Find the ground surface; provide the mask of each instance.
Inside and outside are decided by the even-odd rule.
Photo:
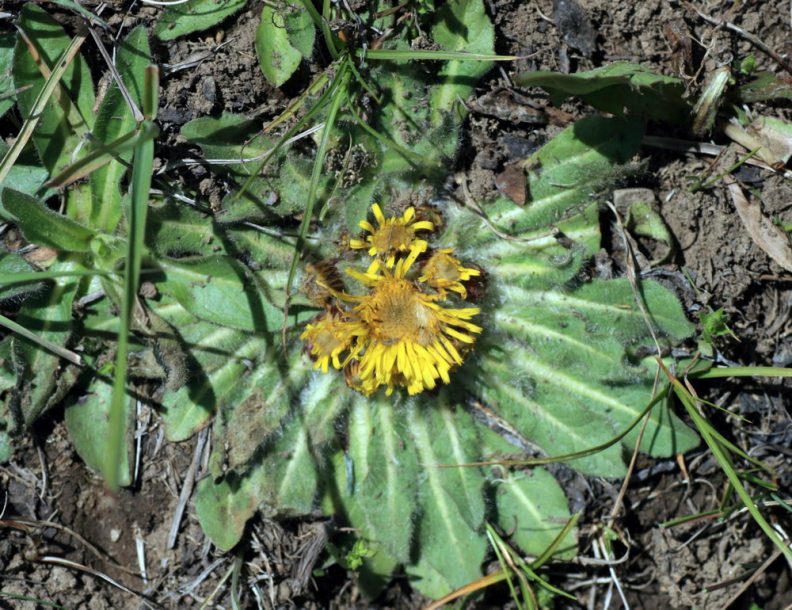
[[[233,606],[228,587],[235,560],[249,563],[249,574],[261,574],[262,608],[370,608],[344,571],[336,567],[311,576],[311,568],[323,563],[324,525],[312,523],[256,523],[250,533],[251,544],[240,556],[218,554],[204,538],[188,504],[173,549],[166,543],[189,465],[205,460],[193,441],[173,446],[163,442],[153,414],[144,414],[143,450],[137,485],[116,497],[109,496],[70,449],[61,421],[57,411],[38,426],[11,464],[0,467],[0,488],[8,494],[4,516],[51,522],[23,530],[4,527],[0,536],[0,589],[9,594],[38,598],[70,608],[145,608],[142,599],[78,569],[41,563],[43,557],[63,558],[99,571],[166,608]],[[503,169],[543,143],[583,109],[572,104],[555,113],[538,112],[547,102],[538,92],[512,90],[509,77],[526,70],[578,71],[620,60],[639,62],[659,72],[678,75],[679,66],[663,27],[683,19],[696,44],[696,66],[703,74],[754,51],[760,68],[780,73],[783,69],[736,34],[711,26],[679,3],[655,0],[622,3],[582,0],[590,27],[563,1],[490,0],[488,9],[496,26],[496,51],[524,57],[489,74],[470,103],[472,111],[457,168],[460,193],[480,200],[504,185]],[[766,561],[774,551],[744,512],[724,521],[702,520],[663,530],[657,524],[681,515],[717,508],[724,479],[710,455],[701,451],[687,457],[688,484],[676,463],[640,462],[613,527],[621,539],[614,546],[621,560],[613,568],[632,608],[748,607],[752,601],[765,610],[775,610],[792,605],[791,569],[779,558],[761,568],[740,598],[744,575]],[[628,186],[650,188],[676,243],[672,257],[652,272],[679,290],[693,319],[702,306],[723,307],[737,339],[724,338],[718,345],[725,359],[746,364],[789,366],[792,362],[792,276],[774,264],[749,238],[726,191],[719,186],[692,194],[687,187],[712,163],[712,159],[644,148],[644,168]],[[178,128],[189,120],[227,110],[257,116],[263,123],[275,116],[301,88],[287,84],[281,92],[268,86],[258,66],[252,42],[262,3],[252,0],[247,8],[213,31],[154,46],[156,60],[171,67],[165,75],[159,120],[165,134],[157,153],[162,163],[200,154],[178,137]],[[781,474],[781,497],[789,498],[792,430],[788,387],[776,382],[729,384],[723,382],[699,389],[717,403],[736,408],[751,424],[722,419],[721,430],[758,458],[769,458]],[[789,4],[755,0],[738,3],[697,3],[701,11],[735,23],[781,54],[792,52]],[[588,559],[553,569],[554,583],[578,596],[578,607],[622,607],[607,568]],[[616,482],[587,481],[598,502],[585,505],[581,556],[596,556],[589,537],[610,513],[620,489]],[[792,186],[767,172],[752,176],[766,215],[792,224]],[[101,15],[117,30],[152,24],[161,9],[124,2]],[[373,607],[420,608],[428,602],[397,580]],[[220,186],[200,170],[182,174],[183,181],[198,188],[210,205],[221,197]],[[620,275],[624,258],[616,239],[604,246],[597,269]],[[506,593],[494,591],[469,607],[501,607],[510,602]],[[36,602],[0,598],[0,608],[35,608]],[[653,258],[657,243],[638,243],[645,260]],[[76,22],[65,13],[56,13],[69,28]],[[13,13],[21,4],[7,1],[2,8]],[[776,106],[766,111],[781,116],[790,109]],[[553,17],[563,13],[571,16],[558,27]],[[684,280],[683,271],[694,281],[697,292]],[[97,81],[103,64],[94,57]],[[257,607],[249,594],[241,605]],[[142,556],[147,578],[139,576]]]

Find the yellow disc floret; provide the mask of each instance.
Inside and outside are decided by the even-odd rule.
[[[395,265],[397,254],[416,250],[422,252],[427,249],[428,243],[423,239],[416,238],[416,231],[423,230],[430,231],[434,230],[434,225],[428,220],[413,221],[415,214],[415,208],[411,207],[406,210],[401,217],[385,218],[380,206],[375,203],[371,208],[378,225],[376,228],[366,220],[360,221],[359,226],[370,234],[364,240],[354,239],[349,241],[351,249],[368,249],[369,256],[380,256],[385,260],[387,268],[391,268]]]

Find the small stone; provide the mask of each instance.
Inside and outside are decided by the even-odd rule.
[[[110,530],[110,540],[115,543],[116,541],[117,543],[121,536],[121,530],[114,528]]]

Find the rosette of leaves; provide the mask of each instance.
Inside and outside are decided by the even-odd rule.
[[[640,355],[652,351],[648,323],[666,344],[676,343],[693,332],[674,296],[658,284],[644,282],[641,294],[650,318],[644,320],[627,280],[581,282],[581,268],[599,246],[599,199],[620,169],[636,153],[642,133],[641,121],[589,118],[569,128],[525,162],[530,202],[521,208],[503,199],[487,206],[485,215],[446,200],[437,204],[446,226],[436,242],[456,250],[465,262],[482,266],[489,282],[481,306],[485,332],[474,354],[438,394],[414,397],[377,395],[368,399],[346,388],[342,374],[314,372],[297,338],[300,328],[291,325],[285,353],[275,332],[245,371],[213,422],[215,445],[212,476],[200,483],[196,506],[203,528],[221,548],[232,548],[242,537],[246,521],[259,510],[271,517],[316,514],[317,509],[352,527],[371,550],[360,569],[361,583],[372,593],[401,565],[418,589],[435,598],[478,577],[488,550],[484,521],[499,522],[524,552],[538,554],[552,541],[570,515],[563,491],[546,469],[504,474],[501,469],[452,466],[496,458],[532,446],[551,456],[604,445],[635,421],[651,399],[656,363]],[[321,221],[307,238],[303,255],[310,260],[343,256],[336,246],[340,232],[355,230],[373,199],[386,202],[398,191],[428,192],[424,185],[455,153],[463,110],[455,100],[470,94],[470,82],[487,68],[480,64],[447,66],[441,70],[402,63],[372,70],[370,76],[382,100],[371,120],[374,136],[342,111],[336,129],[362,147],[370,161],[357,184],[338,186],[323,180]],[[249,231],[229,222],[226,233],[235,248],[266,267],[257,273],[271,279],[287,269],[291,240]],[[651,412],[641,449],[665,457],[695,445],[696,436],[662,405]],[[579,472],[615,477],[625,474],[624,453],[635,445],[636,431],[622,440],[571,463]],[[309,179],[278,181],[278,176],[297,176],[309,162],[294,150],[275,162],[281,167],[268,182],[276,202],[295,200],[292,190]],[[458,21],[474,20],[483,44],[491,50],[491,29],[479,2],[451,3]],[[194,134],[198,128],[221,131],[234,117],[186,125],[186,136],[206,147]],[[201,426],[194,407],[188,402],[172,410],[174,419]],[[448,46],[464,49],[464,41],[448,32],[441,18],[433,31]],[[240,200],[227,198],[223,214],[239,218]],[[259,146],[252,131],[238,135],[237,146]],[[574,555],[574,534],[562,542],[560,557]],[[515,446],[491,430],[495,420]],[[486,406],[485,414],[469,407],[474,401]],[[343,152],[344,137],[335,141]]]
[[[446,468],[519,452],[530,444],[546,455],[559,455],[604,445],[636,420],[650,401],[657,363],[641,354],[653,352],[648,323],[666,346],[686,338],[692,331],[675,296],[655,282],[641,282],[641,293],[649,318],[643,318],[627,279],[581,282],[581,268],[599,246],[598,194],[612,180],[614,169],[635,154],[642,131],[639,121],[591,118],[571,126],[526,161],[531,200],[524,208],[502,199],[487,207],[487,217],[448,201],[439,206],[447,225],[437,243],[455,248],[463,260],[483,267],[489,283],[481,307],[485,330],[473,354],[437,395],[364,397],[347,388],[342,374],[314,372],[292,328],[286,353],[281,349],[277,332],[268,339],[239,335],[243,345],[233,347],[252,363],[236,365],[232,392],[213,423],[216,440],[213,475],[200,483],[196,506],[204,529],[221,548],[231,548],[241,539],[246,521],[259,509],[269,516],[300,516],[322,510],[354,528],[374,552],[360,568],[365,582],[372,586],[371,576],[387,577],[401,564],[419,590],[435,598],[477,577],[488,548],[482,525],[487,519],[501,524],[526,553],[540,553],[570,517],[562,489],[542,468],[503,477],[500,469],[482,467]],[[662,404],[651,412],[640,448],[654,456],[668,456],[696,445],[696,436]],[[617,478],[625,473],[624,455],[635,445],[637,430],[616,444],[570,462],[579,472]],[[247,242],[252,258],[276,260],[267,254],[273,239],[259,235],[260,249]],[[328,243],[344,219],[330,217],[319,235]],[[196,409],[187,401],[166,417],[179,419],[178,411]],[[568,557],[575,550],[572,536],[562,545]],[[488,426],[496,423],[512,445]],[[486,405],[486,410],[469,409],[471,401]]]

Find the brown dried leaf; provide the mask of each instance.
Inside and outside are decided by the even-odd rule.
[[[730,176],[724,178],[736,209],[749,235],[754,242],[759,247],[779,265],[788,271],[792,272],[792,249],[788,235],[763,214],[759,202],[751,203],[736,180]]]
[[[495,179],[495,184],[499,192],[518,205],[522,206],[525,205],[527,196],[526,187],[526,176],[524,171],[517,165],[508,165]]]

